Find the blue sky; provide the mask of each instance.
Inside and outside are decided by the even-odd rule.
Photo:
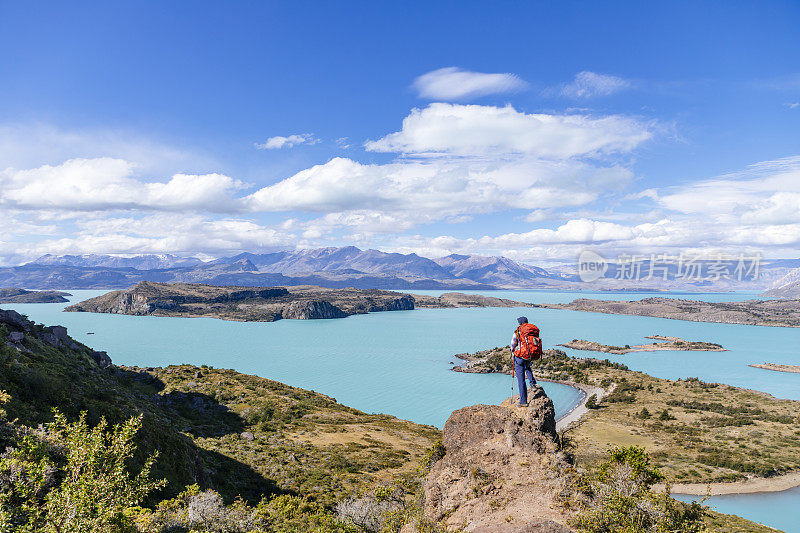
[[[241,252],[351,244],[434,256],[453,252],[499,254],[535,264],[572,260],[586,246],[607,253],[760,253],[769,257],[800,257],[800,32],[800,5],[796,2],[410,2],[391,4],[374,2],[115,2],[0,2],[0,175],[0,263],[19,263],[45,253],[175,253],[208,257]]]

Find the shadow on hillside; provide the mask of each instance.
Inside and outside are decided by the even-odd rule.
[[[235,434],[237,440],[245,427],[241,418],[214,398],[202,393],[175,391],[166,394],[155,395],[165,388],[165,383],[151,374],[123,368],[116,368],[113,373],[120,384],[142,394],[149,401],[138,440],[141,448],[137,463],[156,450],[159,454],[153,474],[157,478],[167,478],[169,483],[163,490],[151,496],[150,503],[174,496],[188,485],[196,483],[203,489],[213,489],[221,494],[226,502],[232,502],[238,495],[251,504],[256,504],[265,496],[283,493],[274,481],[261,475],[249,465],[214,450],[203,448],[190,438],[217,438]],[[226,438],[225,447],[231,448]]]
[[[117,379],[123,384],[151,397],[154,404],[161,408],[172,419],[173,427],[182,432],[188,433],[195,437],[219,437],[230,434],[239,434],[244,431],[245,426],[240,416],[208,394],[197,392],[174,391],[156,396],[157,392],[162,392],[166,385],[163,381],[149,373],[118,367],[115,372]]]

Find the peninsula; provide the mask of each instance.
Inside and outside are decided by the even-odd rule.
[[[68,302],[67,296],[71,296],[71,294],[64,292],[47,290],[43,291],[34,291],[17,288],[0,288],[0,303],[63,303]]]
[[[533,371],[538,378],[586,387],[598,387],[606,392],[596,397],[578,423],[567,429],[578,464],[595,465],[609,447],[634,445],[645,446],[669,482],[685,487],[686,492],[709,483],[714,484],[714,493],[749,492],[754,485],[762,491],[772,486],[786,488],[787,479],[795,485],[800,483],[800,441],[796,436],[800,428],[800,402],[775,398],[767,394],[721,384],[707,383],[695,378],[668,380],[629,370],[627,366],[605,360],[570,357],[561,350],[546,350],[543,360],[534,362]],[[511,374],[507,346],[456,356],[470,362],[465,367],[453,367],[454,371],[483,373],[492,372]]]
[[[793,373],[800,373],[800,365],[791,365],[771,363],[765,363],[758,364],[753,364],[747,365],[751,367],[774,371]]]
[[[558,346],[579,350],[593,351],[614,354],[625,354],[633,352],[672,351],[726,351],[722,346],[716,343],[697,341],[687,341],[678,337],[672,337],[657,335],[651,335],[644,338],[662,341],[649,344],[617,346],[611,345],[607,345],[591,341],[576,339],[566,343],[560,344]]]
[[[522,302],[457,293],[449,293],[438,297],[413,295],[377,289],[332,289],[313,286],[261,287],[218,286],[201,284],[141,282],[130,289],[115,291],[71,305],[65,311],[177,317],[212,317],[226,320],[271,322],[282,319],[331,319],[372,312],[410,310],[420,307],[493,307],[530,306]]]
[[[750,300],[734,302],[713,302],[655,297],[634,301],[614,301],[590,299],[576,299],[570,303],[554,304],[538,304],[537,307],[601,313],[646,316],[691,321],[786,327],[800,327],[800,300]]]

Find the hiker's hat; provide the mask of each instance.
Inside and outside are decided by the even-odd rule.
[[[520,325],[527,323],[528,323],[528,318],[524,316],[522,316],[517,318],[517,320]]]

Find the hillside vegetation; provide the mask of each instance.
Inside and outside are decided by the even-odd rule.
[[[593,464],[605,457],[606,450],[613,446],[639,445],[647,448],[657,466],[672,483],[704,483],[736,481],[755,476],[766,477],[800,470],[800,401],[776,399],[767,394],[716,383],[707,383],[695,378],[675,381],[657,378],[630,370],[625,365],[601,360],[570,357],[560,350],[547,350],[543,359],[532,363],[536,376],[555,380],[590,384],[614,390],[596,408],[591,410],[577,427],[568,431],[569,438],[574,442],[579,463]],[[509,347],[458,355],[472,362],[471,366],[461,371],[511,373]]]
[[[0,311],[0,445],[6,452],[0,456],[0,531],[157,533],[222,532],[400,532],[447,533],[446,522],[455,518],[443,507],[442,519],[431,515],[431,487],[457,484],[469,509],[474,498],[500,515],[504,500],[491,494],[514,494],[513,487],[487,483],[489,470],[505,471],[501,462],[493,466],[491,451],[465,471],[445,467],[458,464],[459,449],[469,434],[476,444],[487,438],[479,425],[467,423],[442,446],[440,430],[382,415],[366,414],[323,395],[235,371],[185,365],[156,368],[116,367],[107,356],[71,339],[63,327],[36,325],[14,311]],[[555,442],[552,402],[543,396],[544,411],[529,411],[520,425],[507,426],[512,411],[493,405],[502,430],[488,434],[498,445],[513,437],[530,451],[520,450],[543,467],[542,474],[554,488],[564,487],[566,498],[552,494],[561,507],[552,518],[571,521],[581,531],[624,531],[628,523],[647,523],[649,530],[665,523],[680,524],[675,531],[696,531],[703,510],[676,504],[651,492],[647,481],[626,501],[622,518],[612,503],[580,488],[603,480],[602,453],[593,461],[578,454],[592,468],[584,475],[573,470],[564,438]],[[766,531],[744,520],[711,513],[703,516],[714,531]],[[585,377],[586,367],[573,367],[567,358],[550,357],[548,371]],[[519,481],[539,483],[521,468]],[[459,411],[482,413],[488,406],[475,406]],[[642,516],[639,505],[657,505]],[[535,511],[530,520],[550,519]],[[671,466],[659,456],[653,461]],[[599,365],[609,371],[621,368]]]
[[[367,414],[340,404],[328,396],[233,371],[184,365],[144,369],[111,366],[106,356],[70,339],[63,330],[34,324],[12,311],[0,311],[0,388],[6,395],[0,440],[1,448],[16,447],[42,424],[53,422],[55,408],[70,421],[79,420],[83,412],[89,428],[105,421],[111,426],[141,417],[133,442],[136,448],[128,465],[134,470],[142,468],[157,453],[150,473],[153,479],[166,479],[165,485],[151,492],[144,503],[152,506],[165,498],[187,497],[187,487],[197,495],[212,488],[223,503],[232,503],[239,497],[253,506],[262,502],[293,506],[332,518],[335,505],[349,495],[382,480],[401,480],[410,475],[440,435],[438,429],[403,421],[390,416]]]

